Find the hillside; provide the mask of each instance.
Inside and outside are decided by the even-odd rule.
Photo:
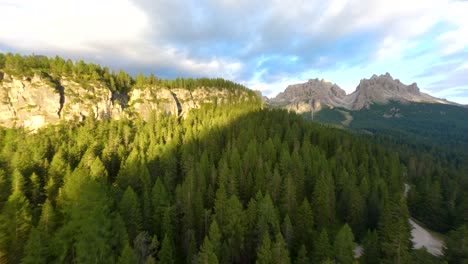
[[[74,63],[57,57],[52,59],[39,56],[31,56],[25,57],[9,54],[0,54],[0,125],[8,127],[23,127],[34,130],[49,124],[55,124],[62,120],[66,121],[75,120],[81,121],[88,117],[98,119],[117,119],[126,118],[136,115],[146,120],[154,113],[162,113],[185,117],[191,109],[198,108],[204,104],[232,104],[250,100],[254,101],[258,100],[253,92],[242,86],[222,79],[187,79],[165,80],[157,79],[153,74],[147,77],[140,75],[134,78],[122,71],[117,73],[111,72],[108,68],[81,61]]]
[[[91,97],[82,101],[89,103],[101,98],[94,83],[102,83],[113,95],[128,96],[130,102],[141,84],[137,77],[114,87],[105,79],[78,83],[85,75],[75,74],[71,77],[55,77],[52,70],[49,77],[35,77],[37,72],[22,77],[7,77],[6,85],[25,81],[25,89],[50,90],[55,86],[39,86],[46,79],[60,81],[65,98],[58,122],[43,126],[34,133],[21,127],[0,128],[0,263],[300,263],[321,262],[353,263],[356,243],[361,243],[364,252],[359,261],[370,263],[402,260],[408,262],[421,257],[435,261],[440,260],[429,255],[411,251],[407,204],[404,194],[404,184],[407,180],[405,167],[396,153],[366,139],[340,130],[311,123],[297,115],[283,110],[264,109],[257,96],[247,97],[253,93],[240,86],[228,88],[227,101],[200,104],[189,111],[169,114],[159,108],[147,108],[148,118],[139,112],[147,110],[134,106],[145,102],[121,103],[123,116],[119,119],[89,115],[80,122],[66,121],[68,92],[75,91],[86,85],[93,86],[88,92],[72,98]],[[140,93],[137,97],[144,100],[154,91],[159,94],[165,88],[181,97],[177,88],[163,86],[161,81],[148,93]],[[196,92],[202,81],[194,81],[197,85],[183,89],[187,94]],[[178,88],[184,80],[165,82]],[[37,93],[28,93],[29,97],[20,99],[28,102]],[[4,72],[10,76],[21,76],[9,70]],[[209,80],[208,84],[219,84],[220,80]]]

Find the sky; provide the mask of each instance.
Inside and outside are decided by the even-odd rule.
[[[327,80],[337,84],[349,93],[355,90],[361,79],[387,73],[407,84],[417,82],[420,89],[432,95],[468,105],[468,1],[432,0],[179,0],[0,0],[0,52],[56,56],[97,63],[118,70],[123,70],[135,75],[141,72],[145,74],[153,73],[160,78],[189,77],[220,77],[240,83],[252,89],[261,90],[263,94],[271,97],[282,91],[289,85],[317,78]]]

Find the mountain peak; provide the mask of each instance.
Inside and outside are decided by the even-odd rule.
[[[354,92],[348,95],[337,85],[323,79],[311,79],[305,83],[292,85],[288,86],[284,92],[279,94],[276,98],[272,98],[269,103],[273,106],[286,108],[298,112],[304,112],[311,111],[311,109],[317,110],[323,105],[327,105],[331,107],[343,107],[348,109],[355,110],[366,108],[375,103],[384,104],[390,101],[411,102],[420,102],[450,104],[448,101],[436,98],[421,92],[416,83],[408,85],[403,84],[399,79],[394,79],[389,72],[381,75],[372,75],[370,79],[361,79],[359,84]],[[318,109],[315,109],[314,105],[318,105]]]
[[[322,104],[330,106],[340,106],[343,104],[343,100],[346,96],[346,92],[337,85],[332,83],[329,81],[322,79],[314,78],[316,79],[310,79],[305,83],[290,85],[284,91],[268,101],[268,104],[275,107],[280,107],[295,111],[296,112],[307,112],[320,109]]]
[[[403,84],[399,79],[395,79],[387,72],[386,74],[378,76],[374,74],[370,79],[362,79],[356,90],[345,99],[347,103],[345,107],[351,109],[355,109],[355,110],[367,107],[372,104],[377,103],[387,103],[392,100],[394,101],[407,102],[417,102],[440,103],[447,104],[447,101],[436,98],[424,93],[421,93],[419,88],[415,82],[409,85]]]

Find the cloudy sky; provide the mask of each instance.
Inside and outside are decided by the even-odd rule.
[[[17,52],[23,54],[39,54],[91,61],[135,74],[141,72],[147,74],[152,72],[163,78],[184,77],[221,77],[233,80],[272,97],[288,85],[314,78],[322,78],[338,84],[348,92],[353,92],[361,79],[388,72],[405,83],[417,82],[421,89],[433,95],[468,105],[468,1],[430,0],[179,0],[0,0],[0,52]]]

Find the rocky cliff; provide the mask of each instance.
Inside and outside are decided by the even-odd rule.
[[[389,72],[384,75],[375,75],[368,79],[363,79],[354,92],[348,95],[338,86],[327,81],[315,79],[301,84],[290,85],[285,90],[274,98],[268,100],[267,104],[272,107],[277,107],[284,108],[299,113],[318,111],[325,105],[329,107],[340,107],[352,110],[357,110],[368,107],[373,103],[384,104],[390,101],[399,101],[404,103],[411,102],[419,102],[449,104],[456,104],[445,100],[436,98],[421,92],[415,83],[408,85],[403,84],[397,79],[393,79]]]
[[[48,124],[54,124],[62,120],[68,121],[72,120],[80,121],[92,115],[97,119],[118,119],[138,115],[145,119],[149,118],[153,112],[170,114],[185,117],[190,109],[197,108],[206,103],[221,104],[232,103],[241,100],[256,100],[255,94],[239,89],[230,89],[199,87],[188,90],[180,88],[170,89],[147,85],[135,87],[126,94],[121,94],[111,91],[105,83],[98,81],[83,83],[79,83],[69,78],[63,77],[58,80],[36,75],[31,78],[13,76],[0,71],[0,126],[11,127],[23,127],[35,130]]]
[[[343,105],[346,94],[347,93],[337,85],[324,80],[312,79],[307,82],[302,84],[297,84],[288,86],[285,91],[279,94],[274,98],[268,100],[268,105],[274,107],[281,107],[298,113],[309,112],[312,110],[317,111],[321,109],[322,105],[334,106],[339,106]]]
[[[422,102],[431,103],[450,104],[451,102],[433,97],[420,91],[416,83],[409,85],[402,84],[398,79],[393,79],[389,72],[384,75],[379,75],[381,76],[374,75],[369,79],[364,79],[360,81],[360,83],[356,89],[356,91],[346,96],[344,107],[349,109],[356,110],[369,107],[370,105],[375,103],[384,104],[392,100],[404,103],[411,102]]]

